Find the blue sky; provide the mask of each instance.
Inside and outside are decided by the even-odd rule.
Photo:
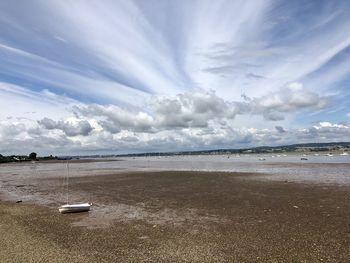
[[[42,154],[113,153],[247,147],[265,145],[277,145],[302,142],[349,141],[350,99],[350,32],[350,1],[284,1],[278,0],[242,1],[169,0],[133,1],[14,1],[0,1],[0,153],[26,153],[34,150]]]

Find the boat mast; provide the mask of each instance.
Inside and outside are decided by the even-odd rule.
[[[67,176],[66,180],[67,184],[66,199],[66,202],[68,205],[69,201],[69,190],[68,192],[69,188],[69,164],[67,160]]]

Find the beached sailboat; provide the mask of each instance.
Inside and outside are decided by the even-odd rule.
[[[90,203],[84,203],[80,204],[69,204],[63,205],[59,207],[59,212],[62,213],[68,213],[81,212],[85,212],[89,211],[92,204]]]
[[[66,187],[66,204],[64,205],[62,205],[58,208],[60,213],[68,213],[85,212],[89,211],[92,205],[91,203],[76,203],[70,204],[69,201],[69,193],[68,189],[69,185],[69,165],[67,161],[67,168]]]

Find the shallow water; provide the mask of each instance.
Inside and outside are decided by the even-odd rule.
[[[243,172],[254,173],[264,173],[266,178],[280,180],[288,179],[292,181],[303,182],[308,181],[320,183],[350,184],[350,156],[300,156],[296,155],[290,156],[281,156],[247,155],[243,156],[233,155],[205,155],[201,156],[142,157],[133,157],[103,160],[100,159],[96,162],[69,163],[69,177],[86,176],[115,173],[119,171],[162,170],[183,170],[206,171]],[[55,178],[59,177],[64,178],[67,174],[67,164],[63,162],[55,163],[46,162],[38,163],[13,163],[0,165],[0,181],[10,181],[19,179],[42,178]],[[309,160],[301,160],[301,157],[307,158]],[[262,158],[266,160],[259,160]]]
[[[233,155],[207,156],[143,157],[110,159],[106,160],[101,159],[91,162],[69,162],[69,177],[94,176],[116,174],[120,172],[134,171],[179,170],[236,172],[249,173],[248,180],[270,180],[287,182],[350,186],[350,156],[303,156],[307,161],[302,161],[300,156],[274,156],[276,157],[258,155],[242,156]],[[151,213],[145,210],[141,204],[129,205],[121,203],[105,204],[103,200],[92,200],[90,195],[95,196],[99,189],[91,188],[92,193],[81,191],[76,186],[74,191],[66,191],[67,166],[66,162],[41,162],[27,163],[13,163],[0,165],[0,194],[2,199],[15,200],[54,207],[66,202],[68,192],[70,202],[94,202],[93,211],[81,217],[75,224],[78,226],[99,227],[107,226],[115,220],[123,221],[134,220],[145,220],[152,224],[157,224],[171,219],[172,223],[180,223],[194,218],[212,222],[219,219],[214,216],[194,216],[195,211],[183,211],[163,210],[156,213]],[[85,177],[77,181],[86,181]],[[251,176],[252,172],[257,176]]]
[[[350,185],[350,156],[300,156],[296,155],[288,156],[246,155],[242,156],[234,155],[205,155],[201,156],[141,157],[133,157],[103,160],[99,159],[95,162],[71,162],[69,165],[69,177],[84,176],[95,176],[129,171],[181,170],[238,172],[257,173],[255,177],[249,177],[250,179],[284,181],[302,183],[310,183],[336,185]],[[53,163],[47,162],[38,162],[34,163],[13,163],[0,165],[0,193],[14,199],[21,195],[21,200],[32,199],[36,196],[38,196],[37,200],[44,201],[40,196],[40,190],[45,189],[53,189],[58,188],[61,193],[66,183],[67,169],[67,164],[64,162]],[[59,184],[54,186],[48,185],[51,183]],[[307,158],[309,160],[301,160],[301,157]],[[51,181],[45,179],[56,179]],[[62,195],[60,199],[65,199]],[[57,199],[56,195],[53,199]]]

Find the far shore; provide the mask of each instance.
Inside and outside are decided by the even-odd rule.
[[[90,158],[73,158],[71,159],[59,159],[41,160],[42,159],[34,160],[19,161],[13,162],[15,161],[0,163],[0,167],[3,163],[3,165],[10,164],[18,164],[39,163],[68,163],[66,162],[73,163],[83,163],[100,162],[117,161],[121,161],[117,158],[112,158],[114,159],[108,158],[98,158],[94,159]]]

